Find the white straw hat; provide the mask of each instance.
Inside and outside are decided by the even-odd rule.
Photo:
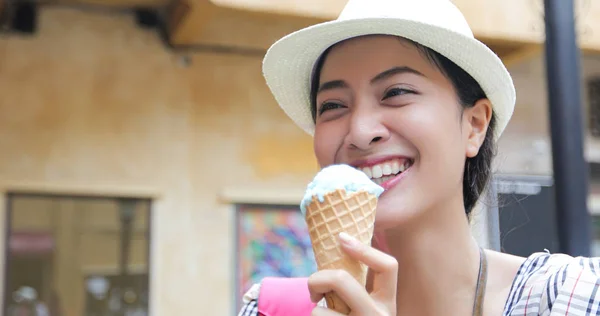
[[[295,32],[284,37],[272,45],[267,52],[263,62],[263,71],[267,84],[279,105],[296,124],[311,135],[315,132],[310,107],[310,89],[312,75],[316,62],[325,50],[338,42],[361,35],[380,34],[394,35],[406,38],[432,49],[445,56],[467,72],[478,82],[491,102],[497,117],[495,138],[498,138],[505,128],[513,113],[516,95],[513,83],[509,73],[497,55],[481,42],[475,39],[471,30],[463,15],[450,0],[349,0],[337,20],[317,24]]]

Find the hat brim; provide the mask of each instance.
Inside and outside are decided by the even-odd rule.
[[[474,38],[437,26],[414,21],[392,18],[366,18],[349,20],[336,20],[314,25],[287,35],[275,43],[267,52],[263,61],[263,74],[268,85],[277,102],[284,111],[298,126],[311,135],[315,133],[310,107],[310,93],[311,77],[315,63],[324,51],[331,46],[346,39],[364,35],[393,35],[409,39],[434,50],[448,58],[472,76],[481,86],[491,103],[496,115],[497,123],[494,135],[496,139],[502,134],[514,110],[516,95],[512,79],[506,68],[498,56],[485,45]]]

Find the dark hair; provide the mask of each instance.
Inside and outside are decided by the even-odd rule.
[[[494,131],[496,123],[496,116],[493,111],[484,141],[477,155],[471,158],[467,158],[465,163],[463,175],[463,202],[466,214],[469,219],[473,209],[488,183],[492,173],[492,160],[495,155],[495,148]],[[487,98],[485,93],[477,81],[465,71],[449,59],[437,52],[429,48],[408,39],[403,39],[416,47],[422,55],[426,58],[450,80],[453,86],[463,110],[467,108],[473,107],[476,102],[481,99]],[[321,56],[316,65],[312,78],[310,95],[311,99],[311,111],[314,123],[316,121],[316,94],[319,84],[319,78],[324,61],[331,48],[330,46]]]

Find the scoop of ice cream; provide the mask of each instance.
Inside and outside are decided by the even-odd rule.
[[[361,191],[366,191],[378,197],[385,190],[375,183],[364,173],[348,165],[342,164],[336,165],[332,165],[322,169],[314,178],[312,182],[308,185],[300,206],[303,215],[305,215],[306,207],[313,200],[313,196],[317,197],[323,203],[325,195],[338,189],[342,189],[349,193],[353,193]]]

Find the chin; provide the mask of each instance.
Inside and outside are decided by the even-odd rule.
[[[375,220],[375,231],[381,231],[405,226],[419,216],[419,208],[408,206],[412,204],[407,203],[402,206],[398,207],[399,203],[395,203],[391,201],[387,201],[382,199],[378,203]]]

